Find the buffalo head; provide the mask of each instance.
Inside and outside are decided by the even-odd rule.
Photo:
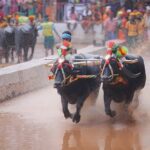
[[[121,61],[116,58],[115,56],[111,55],[106,55],[106,57],[102,60],[101,67],[101,81],[104,82],[112,82],[115,78],[116,77],[120,75],[127,78],[135,78],[139,77],[140,73],[136,73],[136,74],[131,72],[126,66],[129,64],[133,64],[138,62],[134,60],[129,61],[125,60],[121,62]]]
[[[56,88],[62,87],[64,84],[65,86],[65,84],[67,80],[71,76],[72,72],[72,68],[73,68],[72,64],[71,64],[66,60],[63,58],[58,58],[58,59],[54,64],[51,70],[53,73],[55,77],[54,86]]]

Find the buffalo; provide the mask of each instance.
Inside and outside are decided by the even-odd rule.
[[[73,122],[78,123],[80,120],[80,112],[83,105],[85,101],[90,94],[94,94],[93,95],[95,98],[92,99],[94,102],[98,94],[100,86],[100,66],[99,64],[89,65],[88,59],[91,63],[92,61],[89,60],[95,60],[95,59],[99,60],[99,56],[98,59],[96,56],[90,55],[85,55],[75,54],[73,57],[75,58],[74,61],[70,62],[62,58],[59,58],[54,64],[54,65],[51,70],[55,76],[54,81],[54,86],[57,90],[61,97],[61,100],[63,112],[65,118],[71,118]],[[76,104],[76,110],[74,114],[70,113],[69,109],[68,108],[68,104]]]
[[[36,25],[32,25],[26,24],[21,26],[20,26],[16,29],[15,34],[15,43],[16,49],[18,56],[18,63],[22,62],[21,61],[22,51],[23,48],[24,54],[24,61],[26,61],[30,59],[32,59],[34,52],[34,50],[38,34],[38,31]],[[31,49],[31,54],[29,58],[28,57],[28,52],[30,47]]]
[[[101,67],[101,81],[103,84],[104,97],[105,113],[111,117],[114,117],[116,114],[117,113],[113,110],[111,110],[111,102],[113,101],[119,103],[123,101],[128,111],[129,104],[133,101],[133,99],[134,95],[138,92],[143,88],[144,88],[146,80],[145,67],[143,58],[140,56],[138,56],[128,55],[123,58],[125,59],[119,60],[114,56],[112,55],[108,55],[102,60]]]
[[[14,55],[13,53],[15,49],[15,27],[11,26],[6,26],[8,27],[2,28],[0,30],[0,45],[1,57],[0,59],[2,63],[2,58],[4,55],[6,63],[10,62],[9,61],[9,54],[11,51],[11,60],[14,61]]]

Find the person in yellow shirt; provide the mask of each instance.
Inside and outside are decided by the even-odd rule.
[[[45,16],[45,20],[41,25],[41,26],[43,30],[44,42],[45,54],[46,58],[48,55],[48,51],[51,50],[51,55],[54,55],[54,45],[55,41],[54,39],[54,35],[53,30],[59,38],[60,40],[60,37],[54,26],[54,23],[51,21],[49,21],[49,17],[47,16]]]
[[[135,47],[136,45],[137,38],[138,34],[138,26],[135,18],[135,14],[132,12],[129,17],[129,20],[126,25],[127,33],[127,40],[130,48],[131,47]]]

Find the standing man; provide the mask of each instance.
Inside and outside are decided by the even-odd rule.
[[[138,27],[135,17],[135,13],[133,12],[131,12],[129,18],[129,20],[126,24],[127,35],[127,39],[129,46],[130,47],[134,47],[135,48],[136,47],[136,43],[138,35]]]
[[[145,33],[146,39],[150,40],[150,6],[147,6],[146,8],[146,12],[144,16],[145,29]]]
[[[51,50],[51,55],[54,55],[54,41],[55,43],[54,38],[53,30],[59,38],[60,38],[60,37],[54,26],[54,24],[51,20],[50,22],[48,16],[45,16],[45,20],[41,25],[41,26],[43,30],[44,41],[45,53],[46,58],[48,55],[48,51]]]

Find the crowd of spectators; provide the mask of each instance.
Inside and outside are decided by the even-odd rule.
[[[0,16],[4,16],[17,14],[21,16],[29,16],[33,15],[40,19],[47,15],[49,15],[50,16],[53,12],[52,13],[53,9],[54,1],[52,0],[0,0]]]
[[[61,0],[57,0],[55,4],[55,13],[56,11],[55,17],[55,21],[61,22],[67,19],[67,26],[70,31],[73,32],[76,30],[78,24],[80,24],[86,35],[90,30],[94,34],[95,32],[94,27],[99,25],[101,29],[102,33],[100,33],[104,35],[104,41],[115,39],[120,39],[128,41],[128,45],[135,45],[135,41],[142,41],[149,38],[150,40],[150,7],[148,1],[130,0],[73,0],[69,0],[65,1]],[[29,16],[33,15],[39,19],[45,18],[43,17],[47,15],[49,16],[53,14],[54,16],[54,0],[0,0],[0,18],[4,17],[4,16],[17,14],[21,16]],[[65,4],[72,4],[69,15],[64,19]],[[82,3],[86,6],[81,15],[76,10],[76,5]]]
[[[131,46],[136,46],[137,43],[141,43],[147,39],[150,39],[150,7],[148,3],[140,2],[138,1],[133,3],[133,2],[129,0],[125,0],[123,4],[119,2],[121,1],[112,0],[111,2],[102,5],[99,0],[98,4],[96,2],[88,4],[86,8],[82,13],[82,17],[76,12],[74,8],[75,6],[76,5],[72,6],[67,24],[69,30],[74,31],[79,23],[80,23],[86,35],[90,30],[94,34],[95,32],[94,27],[98,25],[100,26],[102,30],[102,34],[104,35],[104,41],[106,41],[115,39],[126,40],[130,47]],[[71,25],[72,23],[72,27],[71,29]]]

